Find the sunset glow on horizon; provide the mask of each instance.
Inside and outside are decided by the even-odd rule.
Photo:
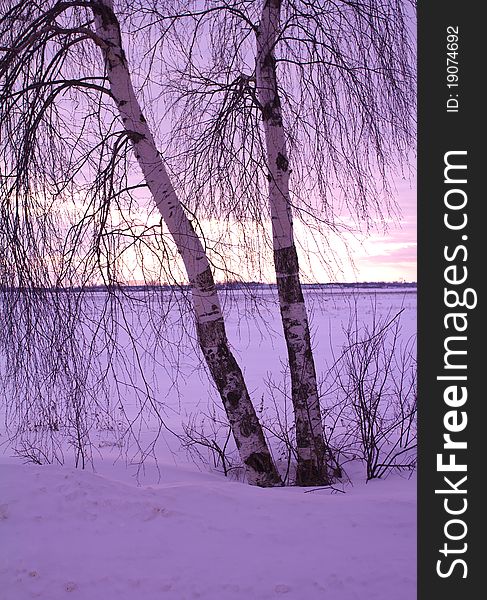
[[[398,186],[396,202],[401,217],[390,221],[386,232],[377,231],[367,234],[342,232],[338,233],[322,229],[312,232],[296,218],[295,231],[303,283],[404,282],[415,282],[417,277],[416,232],[416,193],[413,182]],[[251,226],[242,227],[240,223],[202,219],[198,222],[204,233],[214,267],[216,281],[221,282],[237,280],[267,283],[275,283],[269,232],[253,231]],[[127,283],[139,285],[147,282],[147,271],[157,271],[155,264],[158,258],[147,252],[143,269],[139,257],[129,250],[125,256],[123,271]],[[171,262],[174,268],[171,272],[177,282],[188,283],[175,248],[173,248]],[[138,215],[139,221],[154,224],[159,220],[156,212],[148,207],[153,203],[149,197],[142,202],[149,208]],[[172,282],[155,275],[154,282],[163,284]],[[174,245],[165,235],[165,243],[169,249]]]

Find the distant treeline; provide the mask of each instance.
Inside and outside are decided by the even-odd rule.
[[[128,291],[136,292],[141,291],[182,291],[191,289],[188,284],[173,285],[165,284],[115,284],[113,285],[97,285],[65,287],[53,287],[49,288],[45,287],[22,287],[0,286],[0,292],[12,292],[16,291],[37,292],[105,292]],[[415,290],[417,286],[416,282],[382,282],[368,282],[352,283],[348,282],[338,283],[306,283],[302,284],[303,289],[347,289],[351,288],[358,289],[388,289],[395,288],[402,289],[406,288]],[[227,282],[216,284],[217,289],[222,290],[254,289],[259,290],[272,289],[276,289],[276,284],[271,284],[259,282]]]

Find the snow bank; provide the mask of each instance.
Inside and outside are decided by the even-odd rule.
[[[284,597],[290,600],[363,600],[412,600],[415,596],[416,501],[414,481],[392,476],[385,480],[345,487],[345,494],[325,490],[309,492],[298,488],[260,489],[188,468],[163,466],[163,481],[157,485],[137,487],[122,466],[104,467],[105,475],[63,467],[21,465],[3,458],[0,467],[0,587],[3,600],[26,600],[32,598],[55,600],[70,597],[89,600],[181,600],[195,598],[202,600],[272,599]]]

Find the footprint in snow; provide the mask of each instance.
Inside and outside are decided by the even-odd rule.
[[[169,516],[169,514],[167,510],[163,508],[159,507],[153,507],[149,514],[145,516],[143,520],[145,521],[149,521],[154,519],[158,517],[159,516]]]

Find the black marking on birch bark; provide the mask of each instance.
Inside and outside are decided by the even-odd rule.
[[[310,329],[306,328],[305,337],[305,346],[306,346],[304,354],[305,360],[307,361],[314,366],[313,355],[312,356],[311,344],[307,341],[311,339],[310,338],[309,330]]]
[[[272,126],[282,127],[282,117],[280,113],[280,101],[278,96],[276,95],[272,101],[270,101],[262,106],[262,119],[265,123],[269,121]]]
[[[288,327],[296,327],[301,325],[301,322],[297,319],[288,318],[286,319]]]
[[[314,390],[309,388],[312,387],[302,382],[292,385],[292,390],[294,403],[297,407],[305,409],[310,398],[313,394]],[[305,367],[308,365],[299,365],[297,360],[289,361],[294,363],[293,367],[296,373],[301,366],[301,371],[305,373],[304,377],[305,376],[311,376],[308,369]]]
[[[276,116],[280,117],[280,113],[281,105],[280,97],[276,90],[273,101],[273,108],[276,114]]]
[[[197,328],[198,336],[203,347],[214,348],[222,353],[221,349],[219,348],[222,343],[226,343],[226,335],[222,316],[219,319],[207,322],[198,323]]]
[[[266,0],[265,4],[265,8],[272,6],[275,10],[279,10],[281,6],[281,0]]]
[[[255,415],[246,414],[241,417],[239,424],[240,432],[242,436],[247,438],[256,433],[258,428],[258,423],[256,420]]]
[[[194,282],[195,287],[200,290],[204,292],[210,292],[214,290],[215,286],[214,280],[210,266],[204,271],[196,276]]]
[[[143,114],[141,112],[139,119],[141,123],[147,123],[147,122]]]
[[[112,8],[100,2],[93,2],[91,8],[94,14],[100,15],[102,23],[102,27],[107,31],[111,26],[116,28],[117,34],[117,39],[116,43],[111,42],[108,40],[103,40],[108,44],[112,46],[119,46],[121,53],[121,59],[124,64],[126,63],[125,54],[121,46],[121,33],[120,24]]]
[[[292,393],[293,399],[300,407],[304,407],[310,397],[316,396],[317,392],[315,388],[316,374],[314,362],[312,355],[310,340],[309,328],[305,325],[305,331],[301,341],[296,345],[294,337],[289,336],[287,323],[284,319],[284,324],[290,367],[292,373],[300,373],[301,377],[292,380]],[[303,357],[299,360],[298,352]],[[303,346],[305,349],[303,353]]]
[[[115,13],[112,8],[100,2],[94,2],[92,8],[93,12],[97,13],[101,16],[103,28],[107,30],[110,26],[114,26],[116,28],[119,42],[121,39],[121,34],[120,25]]]
[[[118,27],[118,21],[112,8],[106,5],[101,2],[93,2],[92,8],[93,12],[98,13],[101,17],[103,26],[106,30],[110,26],[114,25]]]
[[[119,100],[118,102],[118,106],[124,106],[126,105],[128,101],[124,100]]]
[[[275,69],[276,60],[272,54],[272,52],[269,52],[263,57],[262,62],[262,67],[265,68],[270,68]]]
[[[299,271],[299,267],[298,258],[295,246],[294,245],[287,247],[274,250],[274,262],[277,274],[281,274],[287,276],[293,274],[297,274]]]
[[[277,284],[281,307],[285,304],[302,303],[304,300],[299,279],[299,264],[295,246],[291,246],[286,248],[276,249],[274,252],[274,261],[277,278]]]
[[[299,462],[297,472],[297,485],[321,485],[331,483],[331,475],[329,471],[326,458],[327,454],[323,436],[320,434],[316,436],[311,436],[315,456],[308,460],[302,458]]]
[[[242,395],[235,391],[232,391],[227,394],[226,399],[229,404],[234,408],[238,406],[241,396]]]
[[[259,473],[269,473],[273,468],[271,461],[270,456],[266,454],[258,452],[254,452],[245,460],[245,464],[247,465]],[[278,478],[275,483],[279,482]]]
[[[288,159],[281,153],[279,152],[276,159],[276,165],[278,169],[284,172],[288,172],[289,163]]]
[[[278,293],[281,303],[290,305],[289,304],[303,303],[304,299],[299,279],[298,274],[293,274],[286,276],[281,275],[277,277],[277,281]]]
[[[127,135],[132,142],[137,143],[147,138],[146,137],[145,135],[135,131],[129,130],[128,129],[127,134]]]
[[[296,443],[298,448],[305,448],[309,447],[310,439],[311,436],[309,424],[305,421],[301,421],[297,427],[296,436]]]
[[[288,339],[291,341],[295,340],[299,338],[298,334],[292,332],[291,329],[291,325],[288,320],[284,325],[287,331]]]
[[[273,111],[271,103],[268,103],[262,106],[262,118],[264,122],[269,121],[272,117],[272,113]]]
[[[326,474],[323,473],[323,469],[311,459],[301,459],[298,466],[296,480],[296,485],[301,486],[311,486],[328,485],[330,482]]]

